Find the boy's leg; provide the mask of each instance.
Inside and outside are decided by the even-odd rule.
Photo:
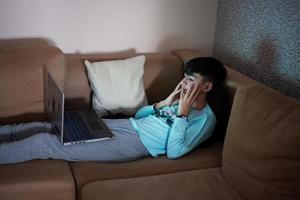
[[[57,143],[60,145],[58,140],[56,136],[48,133],[39,133],[41,134],[36,134],[26,138],[22,140],[15,141],[13,142],[0,144],[0,164],[6,164],[22,162],[24,161],[36,159],[45,159],[50,158],[50,155],[52,151],[52,150],[48,148]]]
[[[56,135],[53,135],[46,133],[37,134],[15,142],[0,144],[0,164],[5,164],[21,162],[34,159],[46,159],[50,158],[55,159],[61,159],[71,161],[92,161],[115,162],[134,160],[143,157],[150,155],[143,145],[138,135],[131,126],[129,121],[119,120],[112,123],[106,123],[112,130],[114,134],[114,138],[107,140],[96,142],[87,143],[65,146],[60,143]]]
[[[0,127],[0,143],[3,142],[9,142],[17,140],[20,140],[38,133],[50,133],[51,129],[51,124],[48,122],[30,122],[28,123],[12,124],[1,126]]]

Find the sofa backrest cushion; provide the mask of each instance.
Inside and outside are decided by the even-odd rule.
[[[28,121],[45,120],[44,107],[44,76],[45,78],[44,68],[47,67],[62,88],[64,83],[65,69],[64,55],[58,48],[45,45],[31,46],[18,47],[0,48],[0,124],[15,123]]]
[[[300,179],[300,103],[296,100],[285,96],[277,92],[262,86],[251,86],[237,90],[234,100],[227,130],[227,135],[225,139],[223,155],[222,168],[225,178],[243,195],[249,199],[293,199],[300,198],[300,191],[299,189]]]
[[[0,49],[7,48],[17,48],[24,47],[41,46],[52,46],[48,43],[51,43],[49,40],[49,42],[45,39],[41,38],[22,38],[18,39],[0,39]]]
[[[82,109],[91,105],[91,89],[88,81],[87,74],[84,64],[84,60],[88,60],[93,62],[98,61],[103,61],[123,59],[139,55],[146,55],[146,61],[144,67],[144,75],[143,77],[145,90],[149,105],[150,104],[157,102],[167,97],[183,77],[183,68],[179,59],[175,55],[160,53],[148,53],[144,54],[128,53],[121,53],[119,54],[66,54],[67,70],[65,86],[66,102],[66,109]]]

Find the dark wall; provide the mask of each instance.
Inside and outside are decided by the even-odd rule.
[[[290,96],[300,99],[300,0],[219,0],[216,32],[214,50],[214,56],[225,64],[261,82]]]

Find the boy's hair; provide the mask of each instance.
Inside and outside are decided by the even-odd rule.
[[[215,85],[222,84],[226,77],[227,73],[225,68],[223,64],[219,61],[214,58],[210,57],[198,57],[192,59],[187,62],[186,61],[184,72],[185,70],[185,74],[190,75],[194,73],[198,73],[202,76],[207,80],[211,82]]]
[[[216,59],[211,57],[198,57],[192,59],[185,63],[184,68],[184,73],[188,75],[192,75],[194,73],[199,73],[205,80],[213,83],[212,89],[208,92],[207,97],[207,101],[209,105],[213,111],[217,119],[217,124],[214,131],[212,135],[203,145],[208,145],[220,140],[223,140],[225,136],[229,117],[229,98],[227,92],[223,84],[226,78],[227,73],[226,69],[222,63]]]

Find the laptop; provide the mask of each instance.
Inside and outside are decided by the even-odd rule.
[[[46,71],[45,96],[45,110],[52,125],[52,133],[56,134],[63,145],[68,145],[91,142],[104,140],[108,139],[113,138],[114,135],[100,117],[91,109],[87,110],[71,111],[64,111],[65,97],[63,91],[60,89],[51,75],[48,71]]]

